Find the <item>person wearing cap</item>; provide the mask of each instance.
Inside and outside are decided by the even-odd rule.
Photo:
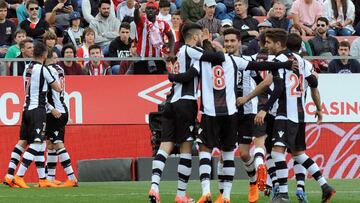
[[[81,16],[79,12],[75,11],[70,14],[70,27],[66,30],[64,31],[63,36],[64,36],[63,40],[63,44],[71,43],[77,49],[81,47],[83,43],[82,41],[82,37],[84,30],[84,28],[80,27],[81,20]]]
[[[276,1],[271,9],[269,13],[269,18],[265,19],[272,25],[273,28],[281,28],[287,31],[290,31],[290,27],[292,26],[292,21],[286,17],[286,9],[285,4],[280,1]]]
[[[272,26],[270,22],[269,21],[265,21],[263,22],[258,24],[259,34],[259,36],[251,40],[248,45],[248,46],[244,51],[243,49],[243,54],[246,55],[253,55],[259,52],[260,51],[259,42],[259,37],[261,34],[265,32],[267,28],[272,28]]]
[[[95,32],[95,44],[101,46],[104,55],[107,56],[110,42],[117,37],[118,37],[118,31],[121,23],[120,22],[116,17],[110,15],[111,4],[111,0],[101,0],[98,6],[99,8],[99,13],[96,15],[95,20],[91,21],[89,27],[93,29]]]
[[[216,1],[214,0],[204,0],[204,4],[203,8],[205,12],[205,16],[197,22],[200,25],[204,28],[208,29],[212,37],[213,38],[218,37],[220,32],[221,32],[221,22],[220,20],[215,18],[214,14],[215,14]]]
[[[146,4],[145,13],[146,15],[140,16],[140,4],[136,4],[135,8],[134,19],[137,29],[138,38],[137,45],[137,52],[140,57],[159,57],[174,56],[174,37],[170,25],[166,21],[155,19],[159,12],[159,6],[157,2],[153,1],[148,1]],[[164,61],[138,61],[134,66],[134,74],[160,74],[166,72],[166,65]],[[164,40],[165,34],[167,38],[167,46],[165,46]]]
[[[233,27],[232,20],[228,19],[225,19],[221,21],[221,31],[220,36],[216,37],[214,40],[214,41],[219,43],[223,48],[224,46],[224,36],[223,34],[224,30],[229,29],[227,28],[231,28]]]
[[[190,22],[194,22],[194,23],[201,19],[204,15],[205,13],[203,8],[204,2],[204,0],[183,0],[180,10],[181,10],[181,16],[184,22],[185,23]]]

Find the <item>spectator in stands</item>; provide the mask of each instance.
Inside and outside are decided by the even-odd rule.
[[[26,6],[29,17],[20,24],[20,28],[25,30],[27,34],[28,37],[32,37],[33,39],[37,41],[41,41],[44,33],[49,29],[49,24],[44,20],[40,18],[39,20],[38,15],[38,13],[40,8],[38,2],[35,0],[29,0]]]
[[[110,44],[109,49],[109,57],[114,57],[123,58],[130,57],[131,55],[130,50],[132,41],[130,38],[130,24],[126,22],[122,22],[119,29],[119,36],[113,40]],[[120,64],[124,61],[111,61],[110,63],[112,71],[112,74],[119,74],[120,66]]]
[[[252,16],[248,15],[248,0],[235,0],[234,6],[236,15],[235,16],[233,20],[233,27],[240,30],[243,48],[243,50],[247,48],[248,45],[251,40],[256,38],[259,34],[258,30],[258,26],[259,22],[255,19]]]
[[[49,30],[44,33],[43,39],[43,43],[46,44],[49,49],[50,50],[54,49],[59,57],[60,55],[61,57],[61,51],[56,47],[57,41],[57,36],[53,31]]]
[[[215,14],[216,1],[214,0],[206,0],[204,1],[204,5],[203,7],[205,12],[205,16],[196,23],[202,26],[202,28],[206,28],[210,33],[213,40],[214,39],[218,37],[221,31],[221,21],[215,18],[214,14]]]
[[[201,19],[204,15],[205,13],[203,7],[204,4],[204,0],[183,0],[181,6],[181,10],[180,15],[181,13],[181,18],[183,19],[184,23],[189,22],[194,22],[194,23]]]
[[[90,26],[89,27],[93,29],[95,32],[95,44],[101,46],[103,54],[107,57],[110,42],[115,39],[118,35],[118,31],[120,26],[120,21],[116,18],[115,17],[110,15],[110,12],[111,0],[101,0],[99,4],[99,12],[96,16],[94,20],[90,22]]]
[[[75,11],[70,14],[70,27],[66,30],[64,32],[63,36],[63,40],[62,42],[63,44],[72,43],[77,49],[81,47],[83,44],[82,35],[83,37],[84,28],[80,27],[81,21],[81,16],[79,12]]]
[[[289,31],[292,24],[292,22],[286,16],[286,9],[284,4],[281,1],[277,1],[274,3],[268,18],[266,20],[270,22],[273,28],[281,28],[287,31]]]
[[[360,62],[360,41],[360,37],[359,37],[353,41],[351,45],[350,54],[351,56],[355,56],[359,57],[357,60]]]
[[[329,22],[326,17],[322,17],[318,18],[317,23],[316,36],[308,41],[312,50],[314,56],[322,56],[320,55],[326,56],[333,55],[333,56],[337,55],[338,51],[339,43],[335,37],[329,36],[328,36],[327,32],[329,24]]]
[[[167,0],[160,0],[159,3],[159,14],[157,15],[157,19],[165,21],[171,26],[172,26],[171,20],[170,9],[170,2]]]
[[[111,73],[111,69],[107,64],[106,62],[99,60],[91,60],[84,66],[83,71],[84,75],[92,75],[96,76],[101,75],[110,75]],[[102,58],[101,47],[95,44],[89,47],[90,57],[93,58]]]
[[[243,54],[246,55],[253,55],[259,52],[260,50],[259,41],[259,37],[254,38],[256,39],[251,40],[248,46],[244,51],[243,49]],[[259,34],[259,35],[265,32],[267,28],[272,28],[272,26],[270,22],[269,21],[265,21],[263,22],[258,24]]]
[[[51,26],[56,28],[58,35],[62,35],[63,31],[69,26],[69,19],[70,15],[72,12],[77,10],[77,1],[75,0],[47,0],[45,4],[45,16],[46,20]]]
[[[249,6],[248,10],[250,15],[255,16],[265,16],[268,10],[270,9],[271,5],[271,0],[249,0],[248,4]]]
[[[126,0],[117,7],[116,17],[122,22],[125,17],[128,16],[128,18],[131,18],[130,22],[133,21],[134,14],[135,8],[135,0]]]
[[[83,35],[82,39],[83,37],[84,42],[82,46],[78,49],[77,48],[76,56],[81,59],[85,58],[89,58],[89,47],[94,44],[95,37],[95,33],[93,29],[91,28],[86,28],[84,31]],[[79,61],[79,63],[82,67],[89,61]]]
[[[223,32],[224,30],[230,28],[232,28],[233,27],[232,20],[228,19],[225,19],[221,21],[222,29],[221,28],[223,34]],[[214,40],[214,41],[219,42],[220,45],[223,46],[224,46],[224,35],[222,34],[220,36],[215,39]]]
[[[21,54],[15,58],[23,59],[21,58],[29,58],[33,57],[33,40],[29,38],[28,38],[26,39],[25,39],[20,42],[20,46]],[[31,62],[29,61],[22,61],[24,60],[17,62],[17,72],[16,76],[22,76],[25,69],[25,65],[29,64]],[[14,67],[16,62],[12,62],[10,68],[10,75],[14,75]]]
[[[9,46],[11,46],[13,42],[14,37],[13,33],[14,34],[16,30],[16,27],[14,23],[7,19],[6,20],[8,4],[3,0],[0,0],[0,58],[4,58]]]
[[[181,18],[180,11],[181,10],[177,10],[172,13],[172,20],[171,18],[172,25],[171,29],[174,37],[174,44],[175,42],[174,48],[174,52],[175,56],[181,46],[181,29],[183,22]]]
[[[355,31],[353,26],[351,25],[354,23],[355,15],[355,9],[354,5],[351,0],[326,0],[324,4],[324,15],[329,21],[329,27],[328,34],[332,36],[351,36]]]
[[[64,69],[65,75],[82,75],[83,73],[82,69],[80,65],[74,61],[62,61],[58,64]],[[68,43],[63,46],[61,53],[64,58],[75,58],[76,52],[76,50],[72,43]]]
[[[314,0],[296,0],[293,4],[291,10],[292,16],[293,14],[293,19],[295,26],[300,27],[306,35],[312,36],[315,35],[314,29],[315,31],[316,27],[316,21],[319,17],[323,16],[323,9],[322,4],[320,1]]]
[[[170,25],[166,22],[161,20],[157,20],[156,16],[158,12],[158,4],[155,2],[147,2],[145,12],[147,16],[140,16],[139,10],[140,6],[139,4],[136,5],[135,10],[134,20],[137,26],[138,39],[137,44],[137,51],[139,56],[144,57],[159,57],[167,55],[171,57],[174,56],[174,37],[172,33]],[[163,73],[166,71],[165,63],[162,61],[139,61],[136,65],[134,72],[136,74],[145,74],[150,73],[154,74]],[[164,48],[164,41],[163,36],[167,35],[166,36],[168,41],[168,46]],[[168,51],[170,53],[164,53],[164,50]]]
[[[24,20],[25,20],[29,17],[29,13],[27,11],[26,5],[29,0],[24,0],[23,3],[22,3],[18,6],[16,10],[16,14],[18,21],[19,26]],[[38,19],[41,19],[42,15],[42,11],[43,12],[41,7],[39,7],[38,15]]]
[[[9,47],[6,53],[5,58],[15,58],[21,54],[20,47],[20,42],[25,39],[26,39],[26,32],[24,30],[20,29],[16,31],[14,35],[15,37],[14,42],[17,43]]]
[[[98,7],[101,0],[82,0],[82,5],[81,10],[82,8],[82,14],[85,20],[88,24],[94,20],[95,20],[96,15],[99,13],[99,7]],[[114,4],[111,0],[110,2],[111,4],[110,11],[110,15],[114,17],[115,17],[115,11]]]
[[[308,41],[303,40],[302,43],[302,44],[300,52],[303,55],[313,56],[313,55],[310,45]],[[293,24],[290,29],[290,33],[294,33],[300,35],[298,36],[302,36],[304,35],[300,32],[303,31],[299,28],[296,28]]]
[[[331,73],[360,73],[360,64],[357,60],[353,59],[334,59],[329,63],[328,72]],[[350,43],[347,41],[342,41],[339,43],[339,47],[338,52],[339,56],[349,56],[350,54]]]

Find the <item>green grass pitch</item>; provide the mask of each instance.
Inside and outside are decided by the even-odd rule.
[[[76,188],[45,188],[17,189],[8,188],[7,186],[0,186],[0,202],[13,203],[30,203],[34,202],[44,203],[48,202],[55,203],[67,203],[86,202],[93,203],[97,202],[106,203],[110,202],[125,203],[145,203],[148,201],[147,194],[149,188],[150,182],[100,182],[96,183],[80,183],[80,187]],[[329,180],[330,184],[336,188],[337,192],[331,202],[336,203],[360,203],[360,179],[355,180]],[[239,180],[234,182],[231,200],[235,203],[247,203],[247,195],[248,185],[247,181]],[[170,203],[174,201],[177,183],[176,181],[163,181],[160,185],[162,203]],[[320,203],[321,191],[317,183],[312,179],[306,182],[306,188],[310,203]],[[195,199],[199,198],[201,189],[199,181],[190,181],[188,188],[188,194]],[[291,180],[289,184],[290,194],[292,202],[296,202],[295,191],[295,182]],[[213,198],[216,198],[217,193],[216,189],[217,185],[216,181],[212,181],[212,186]],[[259,203],[268,202],[269,199],[263,197],[262,193],[260,193]]]

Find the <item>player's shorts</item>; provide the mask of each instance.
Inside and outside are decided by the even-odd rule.
[[[270,154],[272,150],[273,145],[272,140],[273,130],[275,118],[276,117],[268,113],[265,118],[266,122],[266,132],[267,136],[265,140],[265,147],[268,154]]]
[[[275,120],[274,125],[273,135],[272,142],[274,146],[282,146],[287,148],[291,151],[297,151],[298,149],[303,147],[301,143],[297,143],[299,137],[300,140],[302,136],[298,136],[299,130],[299,123],[296,123],[289,120]]]
[[[237,114],[222,116],[210,116],[203,114],[200,125],[198,138],[199,142],[203,144],[210,149],[216,147],[222,150],[228,151],[234,149],[237,141],[237,131],[238,121]]]
[[[65,127],[68,121],[68,113],[62,113],[60,117],[61,118],[56,118],[50,113],[48,113],[47,116],[47,123],[46,132],[45,134],[48,140],[50,140],[52,144],[60,143],[64,143],[65,129]]]
[[[295,140],[296,144],[295,149],[297,151],[305,151],[306,149],[306,142],[305,133],[306,123],[302,122],[301,122],[297,125],[299,125],[298,132],[296,138],[296,142]]]
[[[194,141],[194,136],[195,122],[197,114],[198,109],[196,100],[181,99],[173,103],[169,103],[171,102],[166,103],[164,107],[164,111],[162,117],[162,122],[161,129],[162,127],[161,136],[161,142],[173,142],[178,144],[182,143],[186,141]]]
[[[21,125],[20,130],[20,140],[25,140],[30,144],[36,141],[37,142],[43,142],[45,139],[46,118],[46,112],[45,108],[34,108],[36,109],[28,110],[24,110],[23,112]]]
[[[266,120],[263,125],[256,125],[254,122],[255,114],[237,114],[238,116],[238,130],[237,128],[238,136],[238,143],[241,144],[251,144],[253,137],[261,137],[265,135],[266,135]]]

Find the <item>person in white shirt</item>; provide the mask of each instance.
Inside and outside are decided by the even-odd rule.
[[[170,2],[167,0],[160,0],[159,3],[159,13],[157,17],[158,20],[163,20],[167,22],[171,27],[172,25],[170,12]]]

